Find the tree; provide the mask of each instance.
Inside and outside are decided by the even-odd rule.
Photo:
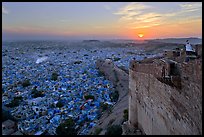
[[[124,121],[127,121],[128,119],[128,109],[126,109],[123,111],[124,115],[123,114]]]
[[[106,132],[105,135],[121,135],[122,133],[122,127],[119,125],[113,125],[109,127],[108,127]]]
[[[60,124],[57,128],[56,131],[57,135],[77,135],[77,130],[75,128],[75,123],[73,119],[72,118],[68,118],[65,122]]]
[[[52,80],[56,81],[58,77],[58,74],[55,72],[53,72],[51,77],[51,81]]]
[[[62,102],[63,101],[57,101],[59,102],[55,105],[60,108],[64,106]]]
[[[87,100],[90,99],[92,99],[94,100],[95,99],[93,95],[87,95],[83,97]]]
[[[94,133],[92,134],[97,135],[101,134],[99,133],[104,129],[100,128],[96,128]]]
[[[10,103],[5,105],[6,107],[10,107],[10,108],[18,106],[22,100],[23,99],[22,96],[18,96],[20,97],[14,97],[14,98]]]
[[[117,90],[116,90],[110,94],[111,98],[111,101],[116,102],[118,100],[119,96],[119,94]]]
[[[83,62],[81,61],[75,61],[74,64],[81,64]]]
[[[114,60],[115,61],[119,61],[121,58],[114,57],[113,61]]]
[[[98,77],[106,76],[105,75],[105,73],[101,71],[98,72]]]
[[[30,85],[31,85],[29,80],[27,78],[26,80],[22,82],[22,86],[25,87],[29,86]]]
[[[111,125],[115,120],[116,119],[111,119],[108,124],[109,125]]]
[[[32,96],[33,98],[42,97],[44,96],[43,91],[37,91],[35,92],[34,92]]]
[[[34,87],[33,88],[31,94],[35,94],[33,93],[37,92],[37,86],[36,86]]]
[[[2,108],[2,122],[8,120],[8,119],[12,120],[16,122],[17,120],[12,116],[10,111],[8,110],[4,110],[6,109]]]
[[[111,108],[109,106],[107,103],[102,103],[104,102],[100,103],[100,107],[101,111],[105,111]]]

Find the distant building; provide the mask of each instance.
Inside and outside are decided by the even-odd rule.
[[[187,39],[185,47],[186,55],[186,60],[184,61],[189,61],[189,59],[194,59],[198,56],[197,55],[195,50],[189,42]]]
[[[13,135],[24,135],[19,131],[14,132],[16,133],[10,134]]]
[[[42,135],[43,133],[43,131],[38,131],[33,135]]]
[[[3,122],[2,125],[2,135],[10,135],[15,132],[15,122],[11,120],[7,120]]]
[[[195,51],[191,45],[187,39],[185,47],[186,49],[187,54],[188,53],[192,52],[196,52]]]
[[[165,50],[164,52],[164,56],[169,58],[174,57],[176,57],[181,56],[181,52],[179,48],[174,49],[176,50]]]

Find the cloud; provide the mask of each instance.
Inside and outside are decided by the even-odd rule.
[[[189,2],[187,3],[183,3],[179,5],[180,9],[178,11],[165,14],[166,18],[170,20],[170,19],[174,20],[178,22],[186,22],[186,23],[191,21],[192,20],[198,20],[202,21],[202,3],[196,2]]]
[[[128,28],[135,29],[148,28],[155,26],[162,25],[158,23],[153,23],[155,24],[143,25],[139,26],[141,25],[139,25],[135,27],[126,27]]]
[[[124,23],[130,28],[136,29],[139,28],[146,28],[158,25],[160,24],[159,21],[159,19],[161,19],[163,15],[158,13],[152,12],[146,12],[146,10],[148,10],[152,8],[152,6],[146,5],[142,3],[131,3],[121,8],[118,11],[113,13],[113,14],[121,16],[121,18],[119,20],[120,23]]]
[[[145,10],[153,8],[151,7],[153,6],[146,5],[142,3],[131,3],[121,8],[116,12],[113,13],[113,14],[121,16],[119,20],[120,23],[124,23],[131,28],[146,28],[151,26],[153,26],[146,23],[150,22],[155,21],[159,19],[161,16],[160,14],[152,12],[148,13],[144,13],[146,12]],[[134,26],[137,25],[137,27]]]
[[[2,14],[8,14],[9,13],[7,9],[2,5]]]
[[[148,13],[137,16],[137,20],[140,21],[147,22],[151,22],[161,18],[163,16],[161,14],[155,13],[151,12],[153,13]]]
[[[124,24],[128,27],[125,28],[139,29],[140,28],[147,28],[160,25],[167,24],[176,23],[177,21],[182,22],[189,20],[190,19],[198,19],[200,16],[202,7],[202,3],[198,3],[194,2],[195,3],[186,3],[178,5],[178,10],[172,12],[167,10],[164,12],[158,11],[154,9],[159,7],[155,7],[148,5],[145,4],[147,3],[131,3],[121,8],[117,11],[112,14],[114,14],[120,16],[119,21],[120,24]],[[195,14],[194,12],[193,14],[191,13],[195,11],[199,12]]]
[[[198,2],[194,2],[193,4],[193,2],[189,2],[189,3],[180,4],[181,9],[187,12],[191,12],[201,10],[202,8],[202,3]]]
[[[143,10],[150,8],[150,6],[145,5],[141,3],[131,3],[127,5],[126,6],[121,8],[122,9],[118,9],[120,10],[114,13],[113,14],[125,16],[129,16],[130,17],[135,16],[141,14]]]

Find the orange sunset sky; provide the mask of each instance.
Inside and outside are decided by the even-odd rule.
[[[3,40],[22,39],[75,39],[128,39],[149,39],[177,37],[202,37],[202,2],[127,2],[62,2],[58,3],[54,2],[34,2],[2,2],[2,34]]]

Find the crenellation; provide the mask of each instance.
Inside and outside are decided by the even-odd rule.
[[[129,99],[129,123],[133,125],[137,125],[143,132],[145,134],[151,135],[170,134],[182,135],[195,134],[202,134],[202,122],[201,124],[202,118],[202,84],[201,86],[202,78],[202,60],[198,59],[191,61],[187,63],[183,62],[181,63],[166,59],[154,59],[151,63],[144,62],[144,63],[133,61],[130,62],[129,77],[129,89],[130,95],[132,95]]]

